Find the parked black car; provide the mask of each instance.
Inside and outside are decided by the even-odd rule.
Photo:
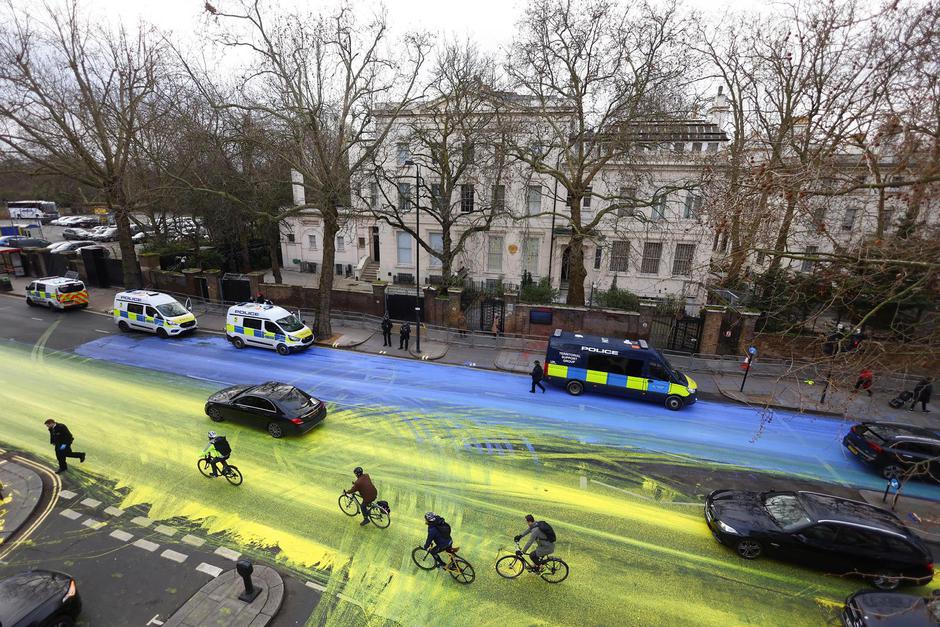
[[[846,627],[940,627],[940,599],[895,593],[870,590],[863,590],[850,595],[847,599],[842,615],[842,623]]]
[[[879,589],[893,589],[902,583],[924,585],[933,578],[933,560],[930,550],[892,513],[864,502],[807,491],[783,492],[759,492],[728,490],[717,490],[707,496],[705,506],[705,520],[717,541],[733,548],[745,559],[754,559],[765,554],[794,561],[837,575],[857,575],[869,580]]]
[[[81,610],[81,601],[74,579],[64,573],[46,570],[35,570],[21,573],[0,580],[0,626],[5,627],[65,627],[73,625]]]
[[[279,438],[288,433],[304,433],[322,422],[326,416],[326,407],[324,403],[296,387],[286,384],[272,381],[257,385],[242,385],[229,387],[210,396],[205,406],[205,413],[214,421],[230,420],[253,425],[263,425],[272,437]]]
[[[44,248],[50,245],[50,241],[39,238],[15,235],[0,237],[0,246],[3,246],[19,248]]]
[[[936,481],[940,480],[940,433],[932,429],[904,424],[873,422],[863,422],[852,427],[842,441],[847,450],[861,460],[876,467],[885,479],[902,476],[906,471]]]

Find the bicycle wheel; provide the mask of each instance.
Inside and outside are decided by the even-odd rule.
[[[509,555],[501,558],[496,562],[496,570],[499,575],[505,578],[510,579],[517,577],[524,572],[524,564],[523,560],[515,555]]]
[[[569,567],[564,561],[558,558],[549,558],[542,563],[542,569],[539,574],[544,581],[551,583],[559,583],[565,580],[569,573]]]
[[[427,550],[422,547],[416,547],[412,552],[412,560],[417,566],[423,570],[429,571],[434,569],[436,565],[436,562],[433,556]]]
[[[211,464],[208,459],[202,458],[197,461],[197,467],[202,475],[206,477],[211,477],[212,469]]]
[[[371,506],[368,514],[370,519],[375,526],[381,528],[387,528],[390,524],[390,514],[386,513],[385,510],[378,506]]]
[[[460,557],[454,556],[452,562],[451,570],[449,570],[452,577],[460,584],[469,584],[475,580],[475,572],[472,566],[464,559]]]
[[[237,486],[241,484],[244,478],[236,466],[229,465],[224,474],[225,478],[229,481],[230,484]]]
[[[338,501],[340,509],[348,516],[354,516],[360,513],[360,506],[358,500],[353,496],[344,493],[340,495]]]

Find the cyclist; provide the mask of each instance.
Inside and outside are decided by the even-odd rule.
[[[539,570],[543,558],[554,552],[556,538],[555,533],[551,526],[545,521],[536,521],[531,514],[527,514],[525,518],[528,528],[525,532],[514,537],[514,541],[518,543],[522,538],[528,535],[530,537],[524,548],[515,553],[521,556],[534,542],[537,543],[536,549],[529,555],[533,562],[535,568]]]
[[[219,477],[218,463],[222,463],[223,473],[228,467],[227,461],[232,453],[231,447],[224,435],[219,435],[214,431],[208,431],[208,443],[202,452],[204,456],[208,456],[212,467],[212,477]]]
[[[377,491],[368,474],[363,472],[362,467],[356,467],[353,471],[356,477],[350,489],[343,491],[347,494],[353,494],[358,493],[362,500],[361,512],[364,520],[360,524],[362,527],[370,523],[368,512],[372,504],[377,497]]]
[[[426,541],[423,547],[427,551],[433,542],[434,548],[430,549],[429,553],[434,557],[437,568],[447,568],[443,561],[439,556],[439,553],[452,546],[453,542],[451,536],[451,527],[444,519],[433,512],[427,512],[425,515],[425,522],[428,527],[428,533]]]

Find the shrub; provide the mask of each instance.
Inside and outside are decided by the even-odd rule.
[[[596,298],[599,305],[606,308],[626,310],[627,311],[639,311],[639,298],[633,293],[626,289],[621,289],[613,285],[609,291],[599,293]]]
[[[538,283],[529,282],[521,288],[520,299],[522,302],[533,303],[550,303],[554,302],[558,295],[558,291],[552,288],[548,278],[539,279]]]

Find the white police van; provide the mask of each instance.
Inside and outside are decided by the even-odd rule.
[[[120,330],[125,332],[133,329],[151,332],[162,338],[179,335],[195,331],[197,327],[196,317],[173,297],[159,292],[138,289],[121,292],[115,295],[113,306],[113,318]]]
[[[246,302],[229,307],[226,320],[226,336],[236,348],[240,349],[248,345],[274,349],[281,355],[286,355],[293,351],[310,347],[314,341],[314,334],[310,328],[304,325],[302,321],[285,309],[276,305]]]
[[[88,307],[89,295],[83,282],[79,280],[65,277],[45,277],[30,282],[26,288],[26,304],[32,306],[43,305],[53,309],[64,310],[69,307]]]

